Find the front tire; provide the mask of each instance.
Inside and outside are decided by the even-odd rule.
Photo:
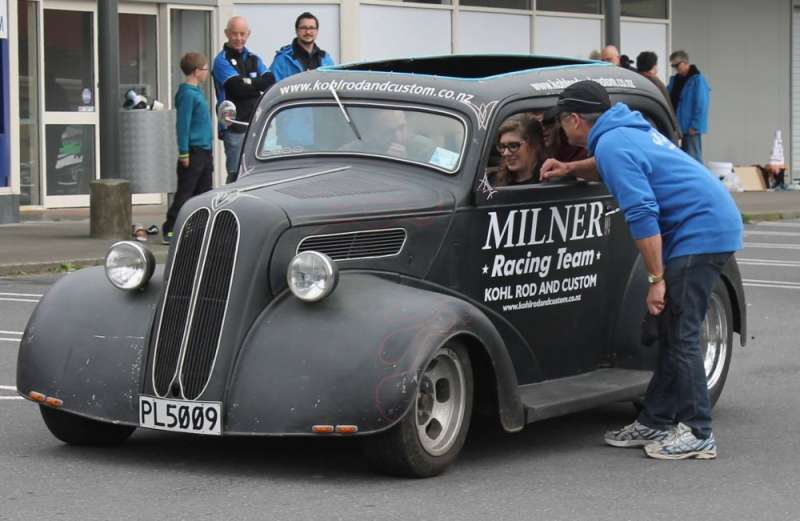
[[[134,432],[135,427],[124,425],[118,425],[94,420],[41,405],[40,410],[45,423],[52,434],[58,439],[66,443],[76,445],[109,445],[122,443]]]
[[[719,280],[713,289],[705,319],[700,328],[700,346],[704,359],[704,363],[708,386],[710,405],[714,406],[722,393],[729,369],[732,357],[733,335],[733,317],[732,306],[729,294],[723,282]]]
[[[472,413],[473,397],[473,375],[470,359],[464,346],[456,342],[449,342],[437,350],[425,369],[418,384],[415,402],[406,415],[400,422],[385,432],[365,438],[364,447],[368,461],[373,468],[392,475],[421,478],[436,476],[445,471],[456,459],[465,441]]]

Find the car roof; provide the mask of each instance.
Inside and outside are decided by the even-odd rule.
[[[590,65],[611,66],[603,62],[562,57],[515,54],[481,54],[479,55],[452,55],[417,57],[345,64],[325,67],[329,70],[385,72],[404,74],[425,75],[467,80],[485,80],[517,73],[532,72],[543,69],[558,68],[567,66]]]

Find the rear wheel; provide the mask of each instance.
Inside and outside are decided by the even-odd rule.
[[[123,443],[134,431],[135,427],[124,425],[119,425],[93,420],[59,410],[44,406],[39,407],[46,426],[54,436],[65,443],[77,445],[107,445]]]
[[[700,328],[700,347],[704,357],[704,364],[709,392],[710,403],[713,407],[721,395],[727,376],[732,356],[733,334],[733,319],[732,306],[727,289],[719,280],[713,289],[705,319]]]
[[[470,360],[465,348],[460,343],[450,342],[437,350],[420,378],[415,403],[400,422],[386,432],[365,438],[364,443],[365,453],[372,467],[389,474],[410,477],[431,477],[441,473],[454,462],[465,441],[471,417],[473,397],[473,376]]]

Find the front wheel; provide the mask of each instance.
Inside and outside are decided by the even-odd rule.
[[[438,349],[422,374],[418,384],[415,402],[404,418],[388,431],[365,438],[364,449],[370,465],[379,470],[394,475],[423,478],[435,476],[442,473],[455,460],[465,441],[471,417],[473,397],[473,377],[470,359],[465,348],[457,342],[449,342]]]
[[[83,417],[45,406],[39,406],[42,416],[47,427],[54,436],[65,443],[76,445],[107,445],[123,443],[134,431],[135,427],[102,422]]]
[[[718,281],[712,292],[706,316],[700,328],[700,347],[704,357],[704,364],[707,380],[710,404],[713,407],[721,395],[728,373],[732,357],[733,333],[732,306],[728,292],[722,281]]]

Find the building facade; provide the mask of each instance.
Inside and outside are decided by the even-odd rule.
[[[224,43],[224,22],[235,13],[247,17],[253,32],[247,46],[270,64],[275,51],[294,37],[293,21],[300,12],[311,11],[320,19],[319,43],[338,63],[405,56],[459,53],[531,53],[587,58],[605,42],[603,0],[423,0],[412,3],[398,0],[199,0],[145,1],[119,1],[120,106],[129,88],[169,106],[182,77],[177,65],[180,55],[194,49],[212,58]],[[658,53],[660,77],[667,81],[670,51],[684,48],[712,86],[710,133],[704,141],[706,159],[746,164],[767,162],[774,130],[783,130],[787,161],[800,153],[800,35],[800,0],[765,0],[738,3],[724,0],[622,0],[621,51],[633,59],[644,49]],[[7,74],[9,149],[0,168],[0,216],[4,206],[45,207],[88,206],[89,181],[99,177],[98,58],[97,7],[93,0],[8,0]],[[134,204],[161,202],[163,194],[135,194]],[[222,148],[216,148],[216,184],[223,182]],[[214,95],[207,84],[209,100]]]

